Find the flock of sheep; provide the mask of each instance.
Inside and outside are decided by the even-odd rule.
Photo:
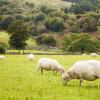
[[[72,65],[72,67],[70,69],[66,70],[57,60],[48,58],[40,58],[37,65],[37,71],[38,71],[42,72],[40,73],[43,74],[43,70],[49,71],[53,71],[51,72],[55,74],[58,72],[61,73],[62,82],[63,84],[67,84],[67,82],[73,79],[77,79],[80,80],[80,86],[82,86],[83,79],[84,80],[93,81],[99,78],[100,78],[100,61],[94,60],[88,60],[78,61]],[[35,56],[33,54],[29,54],[28,57],[29,60],[35,60]],[[4,56],[0,56],[0,59],[6,59],[6,57]],[[91,56],[97,56],[97,54],[96,53],[92,53]],[[85,56],[85,55],[86,54],[82,55]]]

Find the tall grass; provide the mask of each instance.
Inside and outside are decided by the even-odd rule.
[[[61,82],[61,76],[58,72],[56,75],[54,75],[50,72],[44,71],[43,75],[40,75],[40,73],[37,73],[36,69],[37,63],[39,58],[43,57],[47,57],[56,59],[57,60],[67,69],[75,62],[79,60],[90,59],[95,59],[100,60],[100,56],[94,58],[90,56],[85,56],[61,55],[55,55],[57,56],[51,55],[36,55],[36,60],[34,61],[29,61],[25,55],[4,55],[8,58],[4,60],[0,60],[0,100],[100,100],[100,80],[97,80],[92,82],[84,81],[83,86],[84,87],[79,87],[79,81],[77,80],[73,80],[68,83],[68,86],[63,86]]]

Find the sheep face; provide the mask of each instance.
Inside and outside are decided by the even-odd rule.
[[[60,68],[59,71],[61,73],[65,73],[65,70],[62,68]]]
[[[63,84],[67,84],[67,82],[71,80],[71,79],[68,73],[67,72],[63,74],[62,75],[62,80]]]

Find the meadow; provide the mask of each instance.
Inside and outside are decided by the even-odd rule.
[[[3,43],[8,47],[9,47],[9,42],[8,44],[9,38],[9,34],[8,33],[4,31],[0,31],[0,42]],[[32,48],[33,46],[37,46],[37,44],[35,40],[30,37],[26,42],[27,44],[26,48]]]
[[[36,55],[36,60],[34,61],[30,61],[28,60],[26,55],[6,55],[5,54],[6,58],[5,60],[0,60],[0,100],[100,100],[100,81],[99,79],[95,81],[90,82],[88,81],[84,81],[82,87],[79,87],[79,81],[77,80],[73,80],[69,82],[67,86],[63,86],[61,82],[61,74],[57,73],[58,74],[54,75],[50,72],[44,71],[43,75],[42,76],[39,72],[38,74],[36,70],[37,63],[39,58],[44,57],[54,58],[55,59],[59,61],[66,69],[70,68],[73,63],[79,60],[94,59],[100,60],[100,56],[95,57],[91,57],[90,55],[85,56],[77,55]]]
[[[50,7],[57,8],[57,9],[60,8],[65,7],[69,7],[73,4],[72,3],[63,1],[64,0],[27,0],[25,1],[32,2],[36,5],[38,6],[43,5],[45,5]]]

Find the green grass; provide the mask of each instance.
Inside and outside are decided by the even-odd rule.
[[[79,87],[79,81],[77,80],[73,80],[68,83],[68,86],[63,86],[61,82],[61,76],[59,73],[55,75],[54,75],[50,72],[44,71],[43,75],[40,75],[40,73],[37,73],[36,70],[37,63],[38,59],[42,57],[46,57],[53,58],[57,60],[67,69],[75,62],[79,60],[90,59],[95,59],[100,60],[100,56],[94,58],[90,56],[72,55],[55,55],[57,56],[51,55],[36,55],[36,60],[34,61],[28,61],[26,55],[4,55],[8,58],[4,60],[0,60],[0,100],[100,100],[100,80],[97,80],[92,82],[84,81],[83,86],[84,87]]]
[[[9,37],[8,33],[4,31],[0,31],[0,42],[6,44],[8,46],[9,46],[8,41],[9,41]],[[36,41],[34,39],[30,38],[25,42],[27,43],[27,47],[25,48],[33,48],[33,46],[37,46]]]
[[[0,31],[0,42],[5,44],[8,45],[9,37],[7,33],[3,31]]]
[[[70,7],[71,5],[71,3],[60,0],[25,0],[27,1],[34,2],[34,4],[39,5],[43,5],[50,6],[51,8],[51,6],[55,8],[56,7],[57,8],[66,7]]]

